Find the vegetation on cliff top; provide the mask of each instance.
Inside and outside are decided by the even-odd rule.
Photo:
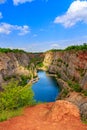
[[[52,52],[63,51],[76,50],[76,51],[83,50],[83,51],[87,50],[87,43],[83,43],[83,45],[76,45],[68,46],[67,48],[63,49],[53,49],[46,51],[48,52]],[[18,53],[24,53],[22,52],[27,53],[29,53],[25,51],[20,49],[16,49],[4,48],[0,48],[0,52],[2,53],[6,53],[11,52],[16,53],[20,52]],[[37,53],[34,53],[37,57],[38,54],[44,54],[40,52]],[[36,62],[36,59],[32,59],[35,60]],[[30,52],[31,53],[32,55],[32,52]],[[37,58],[36,56],[35,58]]]
[[[0,48],[0,53],[6,53],[11,52],[16,53],[20,52],[18,53],[24,53],[22,52],[26,53],[24,50],[16,49],[4,48]]]
[[[79,50],[84,50],[82,51],[87,50],[87,43],[82,44],[84,45],[76,45],[70,46],[65,49],[65,50],[69,51],[67,50],[74,50],[78,51]]]
[[[1,91],[0,94],[0,121],[6,120],[7,119],[13,116],[18,115],[19,115],[21,108],[28,105],[29,106],[31,106],[35,104],[34,97],[33,99],[34,94],[31,88],[30,86],[29,88],[29,84],[27,87],[27,85],[23,87],[24,86],[19,85],[19,83],[17,81],[11,80],[7,85],[3,86],[4,91]]]
[[[87,50],[87,43],[82,44],[84,45],[73,45],[68,47],[63,50],[64,49],[52,49],[46,52],[54,52],[63,51],[76,50],[76,51],[83,50],[83,51]]]

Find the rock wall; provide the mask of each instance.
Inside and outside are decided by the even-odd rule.
[[[0,84],[4,82],[4,80],[6,77],[10,77],[15,75],[17,76],[22,75],[26,75],[31,77],[32,78],[36,76],[37,76],[37,72],[35,67],[33,63],[31,62],[32,56],[34,54],[20,53],[14,53],[10,52],[8,53],[0,53]]]
[[[69,87],[68,82],[69,81],[73,81],[74,84],[74,82],[78,83],[83,90],[87,91],[87,51],[61,51],[59,52],[48,52],[45,54],[44,65],[45,69],[50,73],[56,74],[57,78],[56,76],[59,85],[61,86],[62,90],[59,96],[58,95],[58,99],[63,99],[68,101],[71,102],[77,106],[78,106],[79,109],[82,116],[83,117],[86,119],[87,119],[87,97],[85,96],[80,92],[79,93],[72,91],[73,90]]]
[[[72,92],[68,94],[70,95],[66,98],[64,99],[66,100],[70,102],[71,102],[77,106],[78,106],[78,107],[80,111],[81,116],[85,118],[86,120],[87,118],[87,97],[84,96],[80,93]]]
[[[74,51],[62,51],[58,52],[48,52],[45,54],[44,65],[46,70],[50,72],[49,73],[57,74],[60,77],[65,81],[71,80],[74,81],[79,82],[79,83],[84,90],[87,90],[87,51],[76,51],[78,52]]]

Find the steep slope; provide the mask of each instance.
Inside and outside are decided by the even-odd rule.
[[[62,51],[48,52],[45,54],[44,65],[45,68],[49,73],[57,75],[56,76],[56,80],[57,78],[58,83],[62,89],[62,90],[58,99],[64,99],[69,101],[73,103],[79,107],[82,116],[84,116],[87,120],[87,97],[83,95],[87,95],[87,51],[76,51],[72,50],[74,51]],[[75,91],[77,92],[74,92]]]
[[[62,79],[65,81],[66,81],[70,80],[75,81],[79,83],[83,89],[87,90],[87,51],[64,51],[62,52],[47,52],[45,56],[44,63],[45,68],[49,71],[49,73],[57,74]]]
[[[42,104],[32,107],[28,108],[26,108],[23,115],[18,117],[13,118],[7,121],[5,121],[1,123],[0,124],[0,130],[79,130],[77,129],[82,130],[87,130],[87,125],[83,125],[80,120],[80,117],[78,108],[74,105],[73,104],[66,101],[58,101],[54,103]]]
[[[41,62],[39,61],[42,60],[43,56],[42,54],[36,54],[21,52],[22,53],[17,52],[17,53],[12,52],[9,52],[5,53],[0,53],[0,87],[2,83],[9,79],[11,78],[9,77],[15,77],[21,75],[25,75],[29,77],[31,78],[29,79],[31,79],[37,76],[36,63],[37,65],[36,61],[36,57],[37,59],[37,62]],[[38,56],[38,59],[37,57]]]
[[[32,79],[37,76],[37,71],[38,65],[41,65],[42,63],[43,62],[45,70],[52,74],[55,74],[59,85],[63,88],[60,94],[59,99],[62,99],[67,100],[73,103],[79,107],[81,115],[85,117],[87,120],[87,97],[83,95],[82,92],[86,92],[87,95],[87,51],[76,51],[72,50],[74,51],[64,51],[48,52],[44,54],[42,53],[34,53],[36,54],[21,52],[20,54],[19,52],[15,53],[11,52],[5,53],[0,53],[0,87],[1,85],[1,84],[11,77],[17,77],[21,75],[24,75],[29,76],[30,79]],[[79,92],[79,93],[73,91],[75,90]],[[74,89],[72,89],[72,86],[74,86]],[[79,88],[77,87],[80,86]],[[43,61],[44,59],[44,63]],[[73,85],[74,84],[76,85]]]

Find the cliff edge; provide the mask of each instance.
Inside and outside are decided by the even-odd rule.
[[[27,108],[25,110],[23,115],[18,117],[13,118],[7,121],[5,121],[1,123],[0,124],[0,130],[79,130],[77,129],[82,130],[87,130],[87,125],[82,124],[80,120],[80,116],[79,111],[77,107],[71,103],[70,103],[67,101],[57,101],[54,103],[40,104],[33,107]]]

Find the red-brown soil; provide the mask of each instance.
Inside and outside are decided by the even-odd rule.
[[[21,116],[10,119],[11,120],[5,121],[0,123],[0,130],[87,130],[87,125],[82,124],[81,120],[80,122],[80,117],[78,108],[74,105],[66,101],[57,101],[54,103],[50,103],[37,105],[33,107],[26,108],[24,111],[24,114]]]

